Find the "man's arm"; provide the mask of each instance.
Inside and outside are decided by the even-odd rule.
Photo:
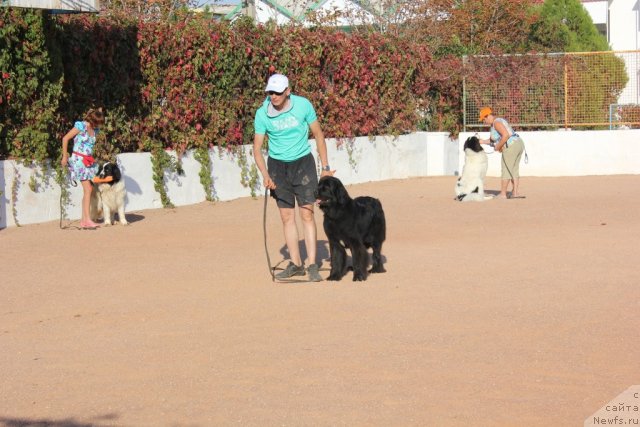
[[[253,153],[254,158],[256,165],[260,172],[263,178],[263,185],[267,188],[272,189],[276,188],[275,184],[271,179],[268,173],[267,169],[262,152],[262,148],[264,141],[265,135],[261,134],[255,134],[254,138]]]
[[[316,142],[317,151],[321,161],[322,167],[322,171],[321,176],[332,176],[335,172],[335,170],[329,171],[325,171],[324,169],[328,164],[327,148],[323,132],[322,131],[319,122],[316,120],[310,124],[310,128]]]

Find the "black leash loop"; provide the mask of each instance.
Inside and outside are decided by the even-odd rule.
[[[70,221],[68,225],[64,226],[63,225],[63,193],[62,186],[61,184],[60,205],[59,203],[60,209],[60,214],[59,225],[60,229],[64,229],[73,228],[79,230],[81,230],[81,228],[76,226],[71,227],[71,225],[70,224],[74,221]],[[70,180],[71,184],[73,187],[77,187],[77,183],[73,178],[72,180],[71,175],[67,167],[66,177]]]
[[[307,280],[293,279],[280,279],[276,280],[275,274],[275,270],[285,270],[278,266],[287,260],[284,259],[274,266],[271,265],[268,247],[267,242],[267,232],[266,221],[267,205],[269,197],[269,189],[265,187],[265,192],[263,210],[263,224],[264,246],[268,265],[269,273],[271,276],[273,282],[282,283],[311,283]],[[320,269],[320,271],[324,271],[326,269]]]
[[[273,281],[275,282],[274,268],[272,268],[268,249],[267,244],[267,239],[266,216],[268,199],[268,195],[269,189],[265,188],[264,204],[263,211],[263,224],[264,244],[265,250],[269,271]]]

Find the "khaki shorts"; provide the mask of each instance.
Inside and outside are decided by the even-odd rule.
[[[505,148],[502,153],[501,170],[501,175],[502,179],[515,179],[520,177],[519,170],[519,165],[524,149],[524,144],[521,138],[515,138],[511,141],[509,141],[508,148]]]

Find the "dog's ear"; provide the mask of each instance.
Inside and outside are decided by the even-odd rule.
[[[483,151],[483,149],[480,143],[479,138],[475,137],[473,137],[474,151],[479,152]]]
[[[347,204],[350,198],[346,189],[342,183],[338,182],[336,186],[336,190],[335,193],[337,201],[339,205],[343,205]]]
[[[475,136],[471,136],[465,141],[464,148],[462,149],[466,150],[468,148],[475,152],[479,152],[483,150],[478,138]]]
[[[121,172],[119,168],[114,162],[112,170],[114,179],[114,181],[119,181],[121,178]]]

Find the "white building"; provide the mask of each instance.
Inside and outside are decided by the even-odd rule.
[[[582,0],[583,5],[590,15],[595,25],[607,39],[613,50],[636,50],[640,49],[640,0]]]
[[[640,0],[582,0],[583,5],[602,34],[606,35],[609,44],[614,51],[640,51]],[[618,100],[622,104],[640,104],[640,54],[624,55],[627,70],[629,77],[629,82]]]
[[[4,0],[0,2],[0,6],[29,8],[46,9],[56,12],[88,12],[97,13],[100,9],[100,4],[99,0]]]
[[[334,25],[343,26],[359,25],[365,23],[374,23],[375,15],[381,11],[383,0],[362,1],[358,0],[247,0],[239,2],[229,10],[229,5],[222,5],[217,2],[209,3],[210,10],[214,13],[222,16],[226,19],[232,20],[243,14],[253,17],[256,22],[263,23],[273,21],[280,25],[296,22],[307,23],[311,14],[319,16],[337,16]]]

